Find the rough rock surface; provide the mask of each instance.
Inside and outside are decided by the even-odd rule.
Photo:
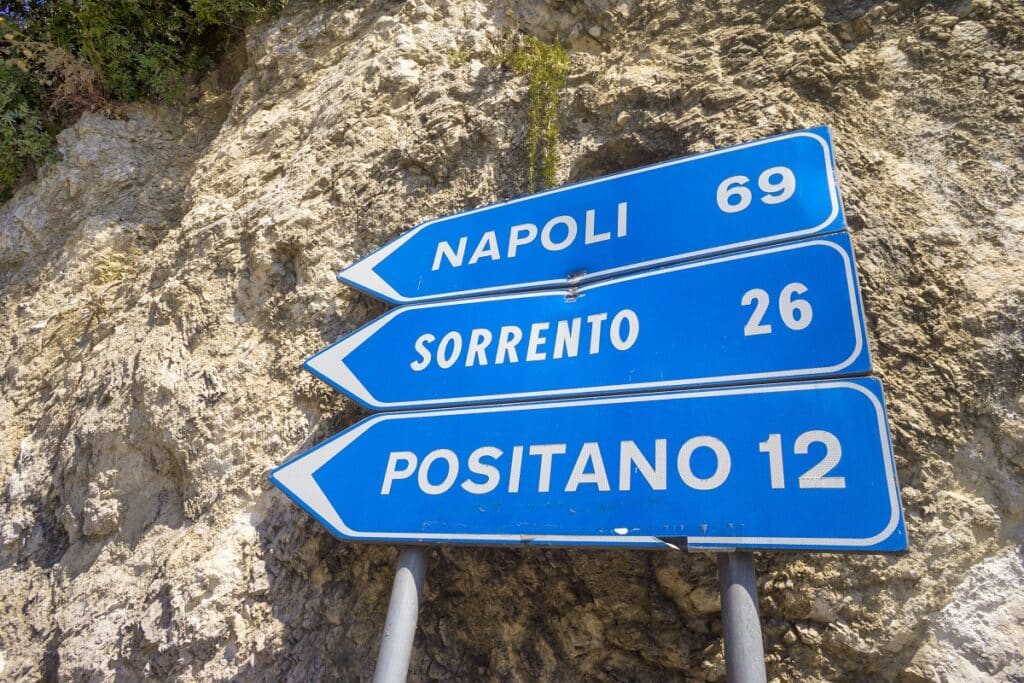
[[[419,221],[524,192],[525,84],[496,59],[517,31],[568,43],[573,69],[562,99],[559,181],[572,181],[804,126],[833,126],[845,201],[858,255],[875,364],[886,385],[912,550],[897,557],[778,554],[758,556],[770,678],[786,679],[1024,680],[1024,566],[1024,5],[1014,0],[943,2],[753,2],[376,0],[322,4],[295,1],[277,19],[247,32],[244,70],[232,89],[209,84],[182,112],[137,105],[118,121],[90,115],[59,137],[64,156],[0,210],[0,679],[351,680],[370,676],[397,552],[391,547],[341,544],[268,484],[267,470],[360,417],[362,411],[298,370],[302,358],[382,312],[384,306],[335,282],[331,273]],[[442,548],[432,550],[426,601],[412,667],[413,679],[722,679],[724,674],[713,557],[668,553]]]

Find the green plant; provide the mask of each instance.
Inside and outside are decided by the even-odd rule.
[[[504,62],[515,71],[527,77],[529,86],[527,145],[527,156],[528,162],[527,177],[530,190],[535,191],[538,186],[538,178],[543,187],[552,187],[556,180],[558,128],[558,110],[559,94],[567,79],[570,63],[566,50],[557,41],[550,44],[529,36],[524,38],[520,47],[506,56]]]
[[[463,49],[450,48],[447,52],[449,58],[453,66],[460,66],[467,63],[472,59],[472,55],[470,51]]]
[[[47,125],[42,113],[45,94],[42,87],[24,69],[0,62],[0,201],[5,201],[28,163],[38,165],[53,157],[53,133]]]
[[[53,134],[87,109],[106,108],[107,98],[120,101],[147,98],[170,100],[178,97],[195,77],[213,65],[227,41],[247,24],[280,9],[282,0],[0,0],[0,201],[5,200],[26,167],[51,159]]]
[[[278,0],[66,0],[52,0],[29,14],[26,24],[38,36],[87,60],[100,75],[104,84],[114,98],[124,100],[142,98],[173,99],[179,95],[187,83],[188,77],[209,67],[232,32],[280,5]]]

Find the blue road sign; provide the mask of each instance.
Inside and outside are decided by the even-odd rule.
[[[425,222],[339,273],[340,280],[389,301],[398,303],[576,284],[634,270],[839,230],[845,227],[828,127],[818,127],[648,166]]]
[[[849,235],[837,234],[632,274],[570,290],[552,290],[405,306],[391,311],[309,359],[304,366],[325,381],[372,409],[386,409],[524,400],[557,396],[594,394],[811,377],[865,374],[871,368]]]
[[[907,544],[880,383],[873,377],[794,384],[779,384],[414,412],[386,413],[370,417],[273,471],[273,482],[338,536],[349,539],[397,542],[446,542],[559,545],[658,546],[687,544],[691,548],[796,548],[822,550],[899,551]]]

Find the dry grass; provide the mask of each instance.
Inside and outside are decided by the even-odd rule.
[[[87,62],[52,44],[21,38],[9,32],[0,41],[4,53],[10,55],[16,66],[38,74],[42,85],[46,87],[50,95],[47,112],[50,119],[67,125],[77,119],[83,112],[98,110],[108,111],[110,107],[107,93],[96,70]]]
[[[93,267],[91,280],[89,284],[96,287],[102,287],[114,283],[120,283],[137,272],[137,264],[142,255],[142,251],[133,246],[123,251],[110,250],[105,253],[102,259]]]

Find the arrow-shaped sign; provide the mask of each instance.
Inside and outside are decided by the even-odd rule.
[[[556,290],[415,305],[395,309],[307,360],[305,367],[342,392],[375,409],[449,405],[822,376],[853,375],[871,371],[849,236],[840,234],[638,273],[569,290]]]
[[[907,547],[880,384],[875,378],[798,384],[780,384],[553,402],[382,414],[367,419],[273,471],[272,481],[337,535],[349,539],[400,542],[447,542],[569,545],[731,547],[895,551]]]
[[[844,219],[836,180],[830,134],[824,126],[678,159],[592,180],[422,223],[338,274],[340,280],[391,302],[398,303],[576,284],[635,270],[843,229]]]

